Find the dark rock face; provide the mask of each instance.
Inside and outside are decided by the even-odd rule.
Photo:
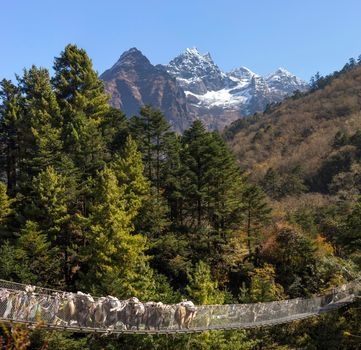
[[[116,64],[111,68],[103,73],[100,77],[105,82],[106,90],[111,96],[110,101],[112,106],[121,109],[128,117],[138,114],[141,107],[148,104],[160,109],[163,112],[175,131],[181,132],[190,125],[189,114],[187,108],[186,97],[183,91],[179,86],[176,80],[160,67],[153,66],[145,56],[136,48],[132,48],[121,55]]]

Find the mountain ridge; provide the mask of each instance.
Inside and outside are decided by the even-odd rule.
[[[116,63],[109,69],[99,76],[105,83],[106,90],[110,95],[110,103],[113,107],[121,109],[128,117],[138,114],[141,107],[148,104],[160,109],[166,116],[175,131],[181,132],[190,125],[189,113],[188,113],[185,94],[179,87],[175,79],[162,69],[151,64],[149,60],[144,56],[140,50],[133,48],[122,54]]]
[[[262,113],[236,121],[226,128],[224,135],[237,157],[242,169],[249,171],[254,180],[262,182],[262,178],[271,173],[282,176],[293,175],[296,170],[312,191],[315,187],[326,192],[333,186],[331,181],[336,181],[336,176],[341,170],[348,172],[349,179],[354,176],[349,166],[349,158],[355,153],[350,145],[335,147],[338,135],[352,135],[361,127],[361,64],[352,66],[346,66],[339,72],[335,72],[329,76],[320,78],[308,93],[296,97],[291,97]],[[345,169],[337,169],[335,159],[343,160],[339,162]]]
[[[287,96],[292,95],[296,90],[306,91],[309,85],[291,73],[284,68],[280,68],[265,77],[253,72],[249,69],[241,66],[228,72],[223,72],[213,60],[209,52],[202,54],[195,48],[188,48],[165,65],[158,64],[154,65],[136,48],[132,48],[123,53],[115,64],[100,76],[105,82],[106,89],[111,95],[110,103],[115,107],[123,109],[127,115],[135,114],[143,104],[150,104],[162,111],[175,130],[181,132],[190,125],[193,120],[200,119],[209,130],[222,129],[237,119],[264,110],[268,104],[281,101]]]

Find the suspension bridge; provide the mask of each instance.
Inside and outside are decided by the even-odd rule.
[[[88,333],[119,334],[155,334],[192,333],[210,330],[228,330],[254,328],[264,326],[270,326],[308,318],[320,314],[338,309],[355,301],[361,293],[361,280],[360,278],[331,290],[325,294],[308,298],[300,298],[278,301],[247,304],[209,305],[195,305],[188,300],[178,304],[164,304],[160,302],[152,302],[142,303],[136,298],[121,300],[111,296],[97,298],[81,292],[73,293],[32,286],[8,281],[0,280],[0,322],[5,322],[17,324],[24,324],[30,327],[43,327],[49,329]]]

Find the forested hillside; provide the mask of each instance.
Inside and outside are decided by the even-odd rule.
[[[309,189],[318,192],[327,192],[331,179],[323,180],[322,167],[335,156],[342,157],[341,153],[347,153],[357,148],[357,135],[355,134],[361,125],[361,65],[352,59],[340,72],[336,72],[326,77],[317,76],[313,78],[313,85],[310,92],[302,94],[296,94],[283,103],[270,105],[264,114],[256,114],[252,117],[237,121],[226,129],[225,135],[241,164],[241,168],[250,171],[255,179],[259,179],[271,169],[281,175],[292,173],[296,169],[306,181]],[[342,148],[348,144],[348,151]]]
[[[360,147],[357,130],[357,97],[351,98],[349,103],[341,97],[343,107],[334,116],[332,111],[338,95],[335,86],[343,81],[336,78],[328,85],[298,99],[290,100],[261,117],[254,117],[255,123],[237,133],[231,144],[241,158],[241,167],[221,136],[207,131],[200,121],[195,121],[183,135],[174,134],[161,112],[149,106],[143,106],[137,115],[128,120],[122,112],[109,106],[109,100],[86,52],[73,45],[68,45],[55,60],[53,78],[46,69],[34,66],[25,70],[15,83],[7,80],[1,81],[0,126],[0,278],[31,284],[126,298],[134,296],[144,301],[178,302],[186,298],[199,304],[248,303],[308,296],[326,291],[358,276],[359,268],[361,202],[353,182],[348,182],[353,198],[339,195],[335,201],[325,198],[332,187],[325,187],[324,194],[314,195],[312,205],[302,197],[290,211],[285,211],[285,200],[297,201],[296,197],[280,192],[289,182],[297,193],[309,192],[315,186],[325,163],[300,168],[301,156],[283,160],[278,153],[290,154],[297,146],[292,139],[307,123],[301,115],[293,126],[285,122],[285,130],[279,126],[287,117],[281,110],[293,110],[304,101],[304,110],[318,120],[311,128],[313,134],[303,137],[311,142],[321,124],[328,125],[331,143],[320,141],[330,152],[352,158],[352,166],[336,172],[343,179],[356,178]],[[195,335],[106,337],[53,333],[38,330],[22,333],[16,328],[10,333],[2,330],[2,337],[17,342],[29,339],[29,349],[41,349],[44,343],[49,349],[274,349],[358,349],[360,329],[360,306],[356,305],[331,314],[272,328],[251,331],[207,332]],[[357,67],[344,74],[353,82],[344,81],[343,90],[357,92],[357,74],[361,69]],[[342,133],[336,135],[337,125],[347,124]],[[313,162],[311,155],[304,150],[307,161]],[[329,182],[336,187],[335,176]],[[339,181],[340,191],[346,189]],[[322,108],[328,102],[331,108]]]

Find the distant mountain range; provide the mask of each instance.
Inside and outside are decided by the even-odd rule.
[[[108,70],[104,72],[101,76],[105,83],[107,91],[111,94],[111,103],[114,107],[122,109],[128,116],[137,114],[142,105],[149,104],[161,110],[172,125],[174,130],[181,132],[190,125],[193,120],[200,118],[210,130],[222,128],[239,118],[264,110],[268,103],[280,101],[297,90],[304,91],[308,89],[308,84],[283,68],[280,68],[268,76],[261,76],[244,67],[237,68],[228,73],[222,72],[214,62],[209,53],[200,54],[196,48],[188,49],[165,65],[152,65],[148,59],[135,47],[122,54],[118,61]]]

